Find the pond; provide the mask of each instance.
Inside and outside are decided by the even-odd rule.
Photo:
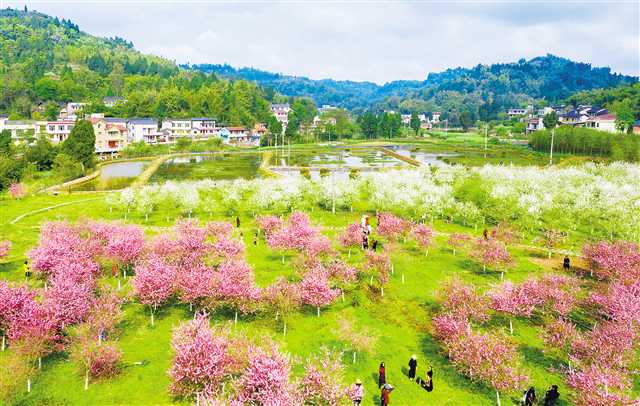
[[[103,165],[100,170],[100,175],[90,181],[79,184],[71,188],[72,191],[93,191],[116,190],[128,187],[148,166],[148,162],[144,161],[136,161],[134,162],[122,162]]]
[[[250,179],[259,177],[259,169],[262,158],[261,154],[243,153],[237,154],[223,154],[197,155],[176,157],[168,160],[161,164],[157,171],[153,174],[150,180],[152,182],[162,182],[168,180],[189,180],[212,179],[217,180],[243,178]]]
[[[393,150],[400,155],[408,157],[427,165],[440,166],[447,164],[447,158],[456,157],[460,155],[455,153],[431,152],[409,145],[394,145],[387,148]]]
[[[273,157],[272,162],[272,167],[287,167],[287,166],[316,168],[361,167],[377,168],[388,167],[403,167],[408,165],[405,162],[385,154],[379,150],[371,148],[338,148],[330,150],[309,150],[297,151],[293,150],[289,152],[286,150],[276,152]]]

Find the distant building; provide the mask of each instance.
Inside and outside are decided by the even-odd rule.
[[[603,114],[605,115],[596,116],[588,119],[586,123],[586,127],[595,129],[611,133],[615,133],[619,132],[615,124],[616,116],[613,114]]]
[[[59,120],[69,120],[73,121],[77,120],[79,114],[83,109],[86,103],[74,102],[70,102],[59,112]]]
[[[528,120],[526,130],[528,132],[532,132],[544,129],[544,123],[542,118],[538,117],[535,117]]]
[[[632,131],[634,135],[635,134],[640,135],[640,120],[636,120],[633,125]]]
[[[271,110],[273,114],[277,121],[281,123],[284,131],[286,129],[288,122],[288,115],[291,109],[288,103],[286,104],[271,104]]]
[[[440,118],[441,114],[440,112],[433,112],[432,115],[432,123],[436,124],[440,122]]]
[[[126,102],[125,98],[121,96],[108,96],[103,98],[103,102],[104,106],[109,107],[113,107],[117,104]]]
[[[48,121],[46,124],[45,131],[49,140],[53,143],[60,143],[65,141],[69,136],[71,131],[75,124],[75,121],[65,120],[67,121]]]
[[[523,116],[527,114],[528,114],[528,110],[524,108],[511,108],[507,110],[507,115],[510,117],[514,117]]]
[[[222,138],[224,143],[231,145],[238,146],[260,146],[260,136],[258,133],[251,131],[244,127],[225,127],[220,130],[220,135]]]
[[[142,142],[148,142],[153,141],[157,139],[158,131],[158,121],[152,118],[136,118],[127,120],[128,143],[144,141]]]
[[[401,120],[404,125],[409,125],[411,120],[411,114],[401,114]]]
[[[190,118],[191,126],[191,136],[194,138],[210,138],[218,136],[220,128],[216,124],[216,120],[212,118]]]
[[[116,153],[123,149],[128,143],[128,131],[126,123],[123,119],[118,119],[109,121],[103,117],[92,116],[88,119],[92,123],[95,135],[95,152],[99,154]]]
[[[169,130],[174,138],[188,137],[192,137],[192,128],[191,119],[166,119],[162,121],[161,129],[165,130]]]
[[[30,143],[43,133],[47,122],[39,122],[32,120],[10,120],[4,120],[3,129],[10,131],[12,141],[17,144],[24,143]]]
[[[334,110],[338,109],[338,107],[326,104],[324,105],[322,105],[318,110],[320,115],[331,111]]]

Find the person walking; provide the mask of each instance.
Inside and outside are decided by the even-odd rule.
[[[362,385],[361,379],[357,379],[351,389],[350,393],[350,397],[352,401],[353,405],[361,405],[362,400],[364,395],[364,389]]]
[[[239,228],[240,228],[240,220],[238,216],[236,216],[236,227]]]
[[[523,402],[524,406],[532,406],[535,404],[536,400],[536,396],[534,387],[530,387],[527,391],[525,391]]]
[[[386,384],[382,387],[381,394],[381,406],[388,406],[390,403],[390,394],[393,389],[392,385]]]
[[[414,353],[408,363],[409,369],[409,378],[412,382],[415,379],[417,366],[417,358],[415,354]]]
[[[362,243],[363,250],[367,250],[369,247],[369,239],[367,233],[363,234],[363,238]]]
[[[486,228],[484,228],[483,232],[483,236],[484,240],[488,240],[489,238],[488,233],[488,229]]]
[[[372,250],[375,252],[376,252],[378,242],[377,240],[373,240],[371,246]]]
[[[256,246],[257,246],[258,237],[258,233],[257,232],[254,234],[253,241],[253,245]]]
[[[563,262],[563,269],[566,271],[570,270],[570,260],[568,256],[565,256]]]
[[[416,379],[416,382],[424,389],[428,392],[434,391],[433,390],[433,373],[432,366],[429,366],[429,369],[426,374],[427,378],[426,380],[419,378]]]
[[[27,260],[25,260],[23,265],[23,269],[25,277],[25,278],[29,278],[31,275],[32,274]]]
[[[378,378],[379,388],[386,384],[386,379],[385,366],[384,362],[381,362],[379,368],[379,376]]]
[[[546,406],[555,406],[558,399],[559,399],[560,395],[558,391],[558,386],[556,385],[552,385],[546,393],[543,401],[543,405]]]

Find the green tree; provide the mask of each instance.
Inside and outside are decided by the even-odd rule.
[[[17,182],[21,179],[23,164],[23,160],[17,160],[12,157],[2,154],[0,154],[0,190],[5,189],[12,183]]]
[[[413,112],[411,115],[410,122],[410,126],[414,131],[416,135],[418,135],[420,128],[420,120],[417,113]]]
[[[548,129],[552,129],[556,127],[558,123],[558,117],[556,112],[552,110],[552,112],[546,114],[543,118],[543,122],[544,128]]]
[[[55,158],[57,154],[57,150],[49,141],[45,135],[41,135],[34,144],[27,149],[25,156],[26,161],[30,163],[35,163],[39,171],[47,170],[51,169]]]
[[[83,172],[82,164],[78,162],[70,156],[63,153],[59,153],[54,160],[53,166],[55,173],[59,174],[64,181],[77,178],[81,176]]]
[[[181,137],[176,140],[176,149],[179,151],[184,151],[186,150],[190,147],[192,143],[192,139],[188,137]]]
[[[471,113],[469,111],[465,110],[460,115],[460,119],[459,117],[460,124],[465,132],[471,127],[472,121]]]
[[[51,101],[50,101],[46,103],[44,114],[47,119],[48,120],[53,121],[57,119],[59,112],[59,107],[55,102]]]
[[[12,131],[5,129],[0,132],[0,154],[8,155],[8,156],[12,155],[13,149],[13,145],[11,137],[11,132]]]
[[[615,123],[617,129],[622,132],[631,133],[636,117],[633,107],[629,99],[614,102],[611,107],[611,110],[616,114],[616,118]]]
[[[96,140],[94,130],[91,122],[84,120],[77,121],[68,138],[64,142],[62,146],[62,152],[70,157],[82,165],[84,169],[93,167],[94,162],[95,142]]]
[[[377,119],[375,114],[371,112],[367,112],[362,115],[358,117],[357,122],[361,130],[364,137],[368,139],[376,137],[377,128],[378,122],[377,124]]]

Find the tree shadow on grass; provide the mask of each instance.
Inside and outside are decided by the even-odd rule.
[[[9,273],[14,270],[17,270],[24,261],[16,260],[8,262],[0,263],[0,274],[4,274]]]
[[[525,345],[519,347],[519,352],[523,355],[526,362],[540,366],[547,370],[556,368],[563,363],[560,359],[550,356],[546,354],[541,350],[537,348]]]

